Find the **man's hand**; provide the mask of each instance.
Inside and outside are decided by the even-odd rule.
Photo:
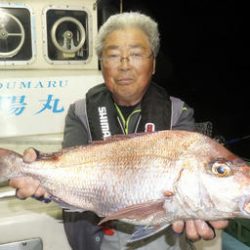
[[[181,233],[185,230],[187,238],[193,241],[196,241],[201,239],[206,240],[211,240],[215,238],[215,229],[222,229],[226,227],[227,227],[229,222],[226,220],[211,221],[207,222],[202,220],[190,220],[185,222],[183,221],[177,221],[173,223],[172,228],[176,233]]]
[[[41,186],[40,188],[40,182],[30,177],[18,177],[10,180],[9,183],[10,186],[16,189],[16,197],[21,199],[25,199],[32,196],[35,197],[41,197],[45,196],[46,192],[45,191]],[[26,163],[30,163],[36,160],[38,156],[38,151],[37,151],[33,148],[29,148],[25,150],[23,155],[23,159]]]
[[[9,183],[10,186],[16,189],[16,197],[20,199],[25,199],[32,196],[35,197],[40,197],[44,196],[46,192],[45,191],[44,189],[40,187],[40,182],[30,177],[18,177],[10,180]]]

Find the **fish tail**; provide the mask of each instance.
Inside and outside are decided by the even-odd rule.
[[[0,148],[0,182],[2,182],[6,181],[11,178],[16,177],[20,175],[21,169],[24,164],[22,157],[22,155],[10,150],[2,148]]]

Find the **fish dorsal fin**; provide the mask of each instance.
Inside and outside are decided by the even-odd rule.
[[[165,211],[163,207],[164,201],[165,200],[160,199],[159,200],[155,200],[148,202],[132,205],[125,208],[119,210],[107,216],[103,219],[101,220],[99,224],[101,224],[105,222],[110,220],[133,219],[144,219],[148,217],[153,215],[158,216],[159,212],[160,214],[164,213],[165,215]]]
[[[97,140],[92,142],[92,144],[105,144],[114,142],[118,141],[131,139],[137,137],[142,136],[147,134],[149,133],[143,132],[139,132],[141,133],[126,134],[128,135],[121,134],[115,135],[108,137],[104,140]]]

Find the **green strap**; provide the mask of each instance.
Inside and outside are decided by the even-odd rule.
[[[120,118],[121,118],[122,123],[126,136],[129,132],[129,123],[132,116],[136,113],[142,112],[141,111],[141,109],[139,108],[137,108],[131,112],[132,113],[128,116],[127,120],[126,120],[121,111],[119,107],[115,102],[114,104],[116,109]]]

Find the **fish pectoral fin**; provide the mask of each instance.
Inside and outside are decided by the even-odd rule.
[[[164,213],[165,215],[165,211],[163,205],[164,204],[164,200],[160,199],[161,200],[153,200],[149,202],[142,203],[129,206],[125,208],[119,210],[107,216],[99,222],[99,225],[107,221],[112,220],[130,219],[141,220],[146,218],[155,214],[160,214]]]
[[[168,227],[170,224],[165,222],[165,223],[155,225],[151,226],[137,226],[135,231],[129,239],[127,243],[132,243],[136,241],[144,239],[156,234],[161,231]]]

